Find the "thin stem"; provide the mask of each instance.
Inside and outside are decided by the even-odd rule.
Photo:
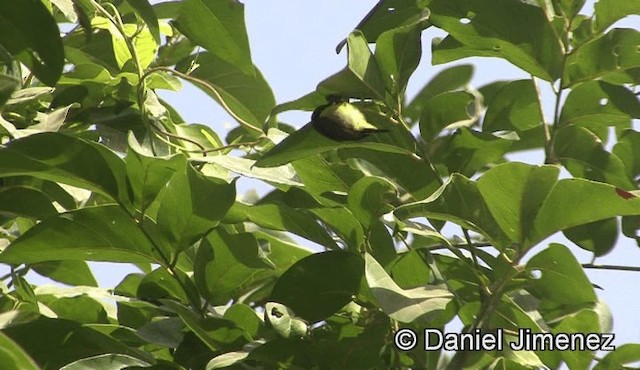
[[[532,74],[531,78],[536,92],[540,114],[542,118],[542,123],[544,132],[545,148],[545,163],[552,163],[555,161],[554,156],[552,145],[552,137],[551,132],[549,127],[546,123],[544,116],[544,112],[542,102],[542,94],[536,79]],[[554,121],[555,119],[555,112],[554,114]],[[558,102],[555,103],[558,104]]]
[[[633,266],[611,265],[599,265],[591,263],[586,263],[588,264],[584,264],[580,265],[584,268],[605,270],[620,271],[625,271],[640,272],[640,267]]]

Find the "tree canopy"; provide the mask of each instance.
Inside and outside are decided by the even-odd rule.
[[[242,2],[231,0],[184,0],[153,3],[143,0],[0,0],[0,262],[7,272],[0,281],[0,363],[6,369],[281,369],[533,369],[538,368],[619,369],[640,361],[640,342],[611,346],[612,316],[584,269],[640,270],[640,266],[601,266],[596,259],[612,251],[623,237],[640,243],[640,133],[635,129],[640,115],[640,30],[615,26],[622,17],[640,14],[638,0],[599,0],[592,14],[582,14],[583,0],[380,0],[336,48],[347,55],[347,66],[319,82],[315,90],[290,102],[276,102],[273,90],[252,59]],[[297,130],[278,116],[285,111],[312,111],[337,99],[351,103],[371,125],[386,131],[357,140],[332,140],[309,124]],[[157,93],[162,90],[180,91],[184,82],[197,86],[233,118],[235,126],[227,132],[183,120],[181,113]],[[502,58],[530,77],[472,86],[473,65],[459,62],[468,57]],[[134,264],[137,269],[114,287],[98,287],[90,261]],[[545,336],[547,349],[518,350],[512,346],[523,332]],[[270,188],[265,197],[237,193],[237,178],[250,178]],[[508,154],[536,149],[545,153],[540,164],[508,161]],[[422,58],[425,29],[442,29],[447,36],[432,40],[430,61]],[[426,81],[412,75],[420,63],[449,66]],[[467,335],[498,340],[471,351],[454,343]],[[26,276],[31,270],[61,284],[54,286],[33,284]],[[407,84],[417,79],[424,87],[414,96],[406,96]],[[578,248],[592,253],[593,261],[582,264],[573,252]],[[542,98],[541,85],[553,91],[552,107]],[[453,320],[463,323],[457,337],[451,330]],[[562,232],[568,243],[547,241]],[[568,340],[578,351],[563,351]]]

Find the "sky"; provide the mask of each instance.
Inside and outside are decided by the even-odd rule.
[[[346,1],[335,0],[321,1],[277,0],[245,0],[245,14],[253,61],[270,84],[278,103],[289,101],[313,91],[319,82],[346,66],[345,50],[340,54],[335,54],[335,47],[349,33],[377,2],[372,0]],[[613,314],[616,343],[640,342],[640,315],[636,314],[640,299],[637,293],[640,285],[640,273],[596,270],[588,270],[588,275],[592,282],[602,288],[597,290],[598,295],[610,306]],[[471,58],[443,66],[430,66],[430,46],[432,37],[443,36],[443,32],[429,29],[423,33],[423,54],[421,64],[414,74],[407,90],[408,97],[412,96],[439,71],[454,64],[472,64],[476,67],[472,85],[476,88],[491,81],[528,78],[528,75],[502,60],[485,58]],[[186,83],[183,90],[177,93],[161,93],[160,95],[174,106],[187,122],[207,124],[220,133],[236,125],[226,113],[204,93]],[[596,262],[603,264],[640,265],[640,250],[632,240],[622,237],[613,252]],[[135,270],[125,265],[100,264],[94,264],[96,277],[102,287],[110,288],[116,285],[127,273]],[[286,112],[279,116],[280,120],[299,128],[309,121],[310,112]],[[509,159],[536,164],[543,164],[541,152],[513,154]],[[551,118],[553,107],[549,86],[541,84],[545,114]],[[573,247],[580,262],[590,262],[591,254]],[[640,17],[624,20],[623,26],[640,28]],[[241,182],[239,193],[254,187],[255,183]],[[561,237],[553,237],[540,246],[545,247],[549,241],[572,244]],[[591,14],[592,0],[583,9],[584,14]],[[268,188],[258,185],[257,191],[263,195]],[[31,279],[36,284],[43,280]]]

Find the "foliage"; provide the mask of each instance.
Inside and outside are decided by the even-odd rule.
[[[632,122],[640,117],[637,86],[640,81],[640,31],[614,27],[617,20],[640,11],[638,0],[599,0],[592,15],[580,14],[584,0],[381,0],[337,49],[346,46],[348,65],[319,83],[315,92],[278,106],[269,85],[252,61],[244,19],[244,5],[237,1],[187,0],[151,4],[145,0],[0,0],[0,211],[3,244],[0,260],[7,268],[0,299],[0,364],[14,369],[99,369],[334,368],[556,368],[564,363],[572,369],[616,369],[640,359],[638,344],[626,344],[598,359],[595,351],[444,351],[398,350],[392,338],[399,329],[441,329],[457,317],[464,332],[504,330],[509,341],[521,327],[536,333],[610,332],[610,313],[596,295],[581,265],[567,246],[544,240],[559,232],[598,258],[614,249],[621,232],[639,242],[640,137]],[[330,95],[351,99],[373,125],[390,130],[359,141],[334,142],[308,126],[294,132],[276,116],[286,110],[312,111]],[[423,32],[434,27],[447,33],[432,44],[432,64],[444,64],[473,56],[503,58],[529,77],[471,87],[472,65],[453,65],[434,76],[412,100],[404,96],[407,85],[421,60]],[[181,80],[196,84],[233,117],[238,125],[225,135],[204,125],[187,123],[156,91],[181,89]],[[98,288],[88,261],[136,264],[141,272],[127,275],[114,289]],[[272,191],[252,202],[236,196],[236,178],[254,178]],[[529,149],[544,150],[545,165],[507,162],[506,154]],[[553,116],[545,118],[540,84],[550,84],[556,97]],[[30,269],[63,284],[56,287],[31,285],[24,276]],[[317,254],[299,243],[301,237],[324,248]]]

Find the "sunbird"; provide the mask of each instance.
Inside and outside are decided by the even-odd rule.
[[[336,101],[334,100],[315,109],[311,118],[311,123],[314,128],[323,135],[336,141],[357,141],[373,133],[387,132],[388,130],[384,129],[380,129],[369,123],[362,112],[354,105],[345,101]]]

